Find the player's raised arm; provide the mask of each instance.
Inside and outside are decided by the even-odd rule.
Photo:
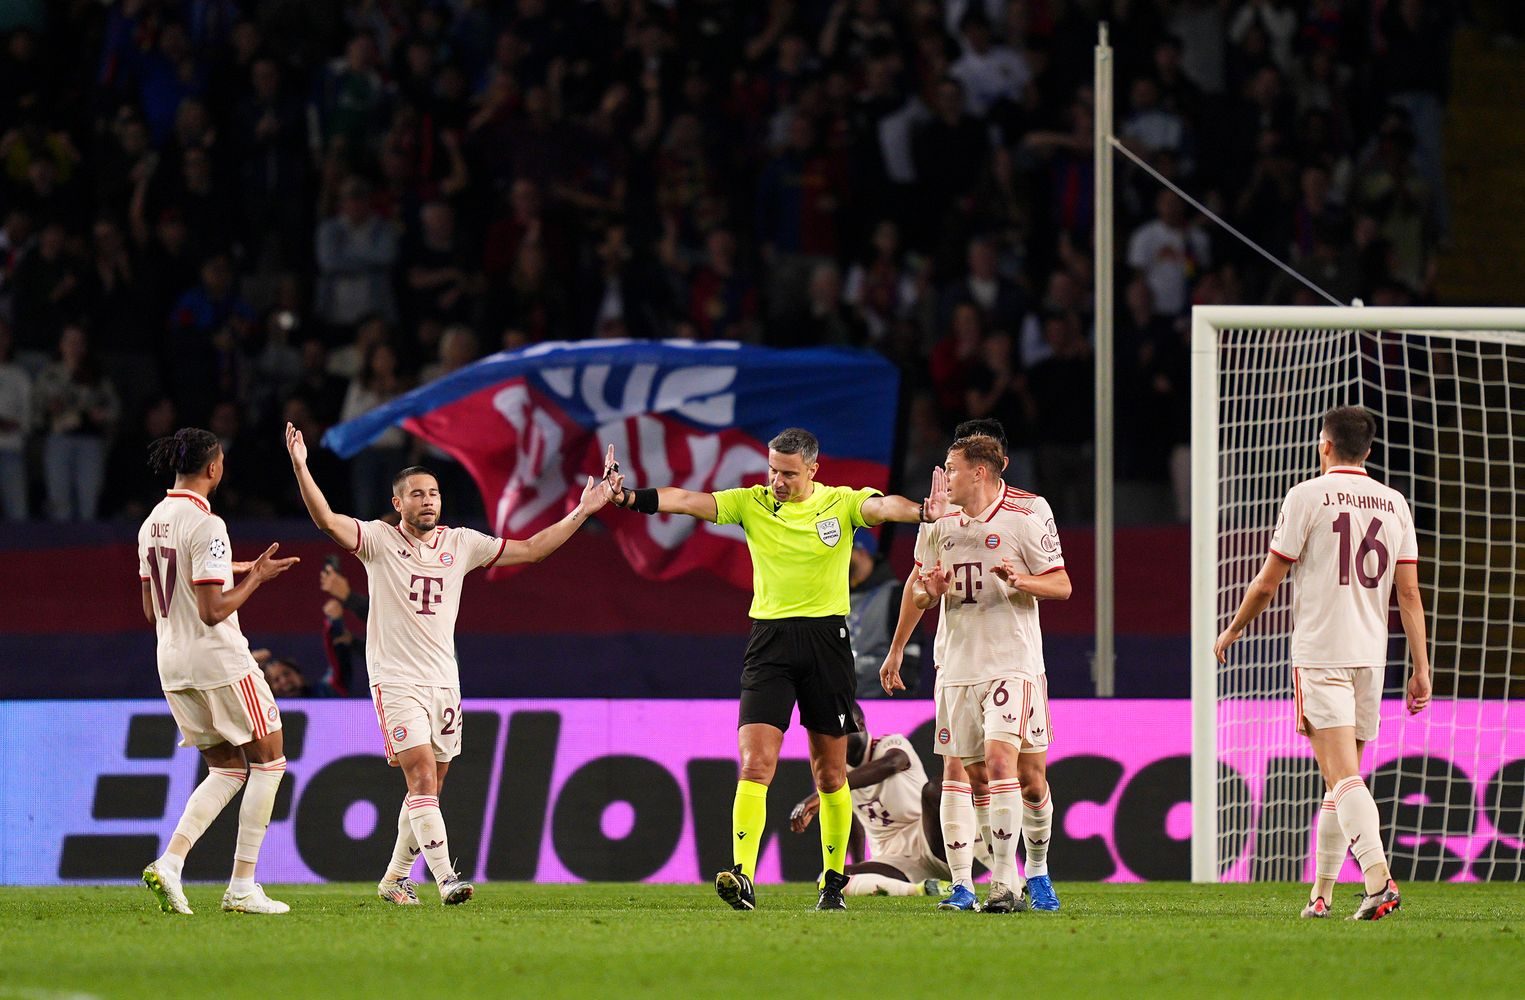
[[[317,527],[348,551],[353,552],[359,548],[361,540],[358,522],[352,517],[336,514],[331,508],[307,467],[308,452],[302,433],[288,421],[285,431],[286,445],[304,504]]]
[[[590,475],[576,508],[559,521],[525,540],[507,540],[498,558],[490,566],[502,566],[540,562],[563,545],[590,517],[608,503],[612,490],[622,489],[622,478],[615,472],[612,479],[596,480]]]
[[[1214,653],[1220,663],[1225,663],[1227,650],[1240,636],[1245,628],[1268,606],[1293,563],[1287,559],[1273,552],[1267,556],[1265,564],[1247,589],[1242,602],[1231,623],[1220,635],[1214,645]]]
[[[886,522],[911,523],[936,521],[948,510],[948,491],[946,474],[940,466],[934,469],[930,496],[918,503],[902,496],[894,495],[870,497],[864,500],[861,509],[862,518],[867,525],[871,526]]]
[[[715,523],[719,516],[718,504],[713,493],[686,490],[675,487],[632,489],[624,488],[612,443],[606,453],[605,482],[609,484],[612,505],[645,514],[682,514]]]
[[[1406,690],[1407,709],[1412,714],[1421,711],[1428,705],[1431,694],[1430,666],[1427,647],[1427,631],[1416,563],[1400,561],[1395,568],[1395,586],[1401,621],[1413,662],[1413,672]]]

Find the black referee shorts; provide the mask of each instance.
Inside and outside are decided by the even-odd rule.
[[[842,617],[754,620],[741,675],[739,725],[762,723],[787,731],[796,702],[802,726],[809,731],[834,737],[857,731],[852,712],[856,686],[855,665],[845,621]]]

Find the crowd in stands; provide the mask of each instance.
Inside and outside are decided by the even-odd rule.
[[[289,419],[316,443],[326,428],[493,351],[546,340],[603,337],[735,339],[780,346],[851,344],[881,351],[905,371],[905,489],[915,492],[961,418],[996,415],[1009,430],[1013,480],[1043,490],[1066,520],[1088,517],[1092,393],[1092,48],[1103,17],[1116,47],[1117,134],[1133,151],[1339,299],[1395,304],[1427,302],[1447,216],[1440,170],[1452,3],[1431,0],[41,0],[0,7],[0,510],[8,519],[138,518],[162,488],[144,466],[145,443],[183,423],[207,426],[221,438],[230,464],[218,507],[234,517],[301,513],[278,430]],[[1117,352],[1120,474],[1136,480],[1184,484],[1189,419],[1184,319],[1193,303],[1320,301],[1119,158]],[[423,447],[396,429],[348,464],[315,448],[314,469],[337,508],[381,511],[392,474]]]

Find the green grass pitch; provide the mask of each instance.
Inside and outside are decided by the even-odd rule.
[[[1306,891],[1298,885],[1060,884],[1062,913],[1003,915],[937,913],[924,898],[850,898],[848,913],[814,913],[810,886],[761,886],[761,910],[748,915],[727,910],[705,886],[482,884],[471,904],[445,910],[430,891],[421,907],[400,909],[378,901],[371,885],[271,886],[272,895],[293,904],[286,917],[257,917],[219,912],[220,884],[189,887],[195,917],[166,917],[141,887],[0,888],[0,998],[129,997],[363,997],[373,1000],[417,996],[914,996],[1121,997],[1154,996],[1522,996],[1525,989],[1525,885],[1411,885],[1402,912],[1376,924],[1296,919]],[[1354,886],[1340,886],[1336,915],[1354,910]]]

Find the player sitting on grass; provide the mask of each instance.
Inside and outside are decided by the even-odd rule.
[[[950,879],[938,809],[941,785],[928,779],[922,764],[906,736],[896,734],[871,738],[860,706],[852,711],[858,729],[847,736],[847,782],[857,820],[871,841],[871,859],[847,865],[845,895],[940,896],[940,880]],[[796,834],[806,831],[819,809],[819,794],[814,792],[798,804],[791,814],[791,828]]]
[[[1399,909],[1402,901],[1385,859],[1379,811],[1359,772],[1362,749],[1377,736],[1388,641],[1388,608],[1395,582],[1401,619],[1413,661],[1413,673],[1407,687],[1407,710],[1415,714],[1428,705],[1431,692],[1425,621],[1419,584],[1417,539],[1409,504],[1398,491],[1372,480],[1363,467],[1375,435],[1375,419],[1362,407],[1337,407],[1325,413],[1318,441],[1320,475],[1293,486],[1284,500],[1265,563],[1213,650],[1223,664],[1230,647],[1265,608],[1294,564],[1291,655],[1295,721],[1298,733],[1308,737],[1326,787],[1315,836],[1315,881],[1302,917],[1324,918],[1348,846],[1363,871],[1364,892],[1352,920],[1378,920]]]

